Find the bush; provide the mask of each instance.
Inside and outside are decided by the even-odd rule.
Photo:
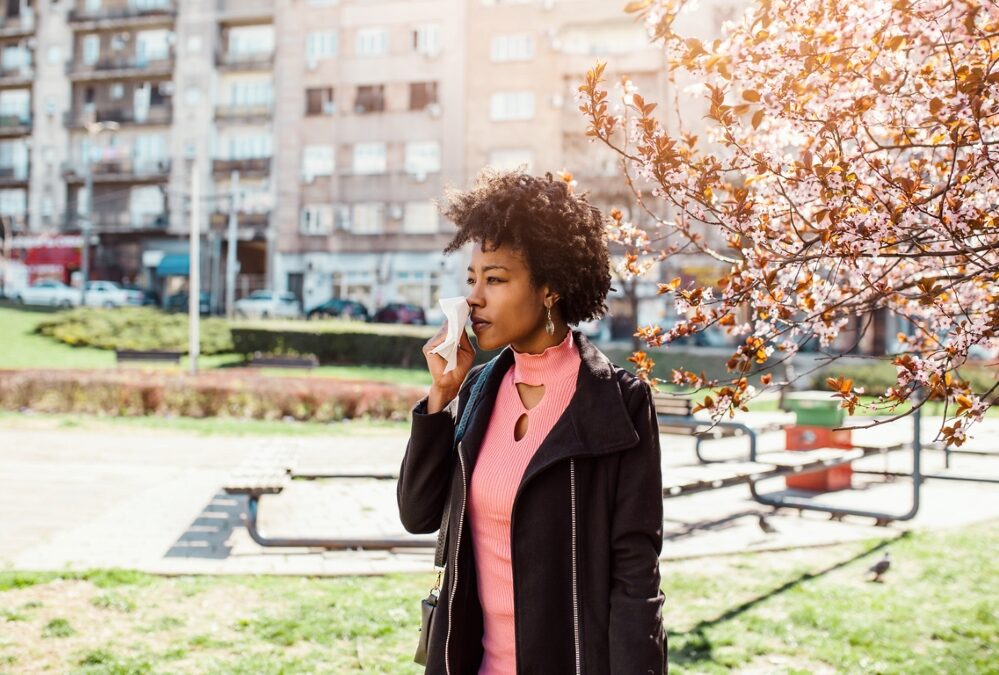
[[[144,415],[273,419],[293,418],[297,420],[325,422],[364,417],[376,419],[405,420],[411,407],[426,393],[423,388],[316,378],[271,378],[244,371],[207,372],[196,375],[144,371],[0,370],[0,407],[15,410],[29,409],[41,412],[64,413],[74,412],[116,416],[140,416]]]
[[[862,364],[848,363],[833,363],[813,376],[810,383],[812,388],[825,391],[829,389],[825,382],[826,377],[844,377],[853,380],[854,387],[863,387],[867,395],[882,395],[887,388],[896,385],[896,367],[888,361],[874,360]],[[966,366],[958,369],[957,375],[968,382],[974,392],[981,393],[988,391],[999,379],[999,370],[980,366]]]
[[[394,366],[408,368],[425,368],[427,364],[421,350],[427,341],[439,328],[381,324],[371,325],[345,321],[320,322],[287,322],[245,323],[231,328],[233,350],[248,359],[253,354],[295,355],[314,354],[322,364]],[[478,352],[476,363],[482,363],[492,357],[495,353]]]
[[[136,307],[123,307],[114,309],[94,308],[78,308],[43,321],[36,327],[36,332],[74,346],[87,346],[112,350],[136,350],[179,351],[187,354],[189,324],[186,314],[169,314],[152,308]],[[216,318],[202,318],[201,323],[201,353],[206,355],[232,352],[232,340],[228,325],[224,320]]]

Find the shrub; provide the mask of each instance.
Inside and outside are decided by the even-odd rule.
[[[41,322],[36,329],[37,333],[48,336],[71,345],[96,347],[101,349],[181,351],[187,353],[189,324],[187,314],[169,314],[155,309],[142,307],[124,307],[115,309],[93,308],[78,308],[52,317]],[[222,318],[202,318],[201,323],[201,354],[218,354],[232,351],[232,341],[228,325]]]
[[[238,370],[207,372],[196,375],[149,371],[0,370],[0,407],[15,410],[30,409],[42,412],[77,412],[118,416],[144,415],[273,419],[293,418],[299,420],[325,422],[364,417],[378,419],[404,420],[411,408],[426,392],[420,387],[399,387],[389,384],[313,378],[279,378],[261,377],[252,371]]]
[[[426,368],[422,349],[427,340],[437,332],[437,327],[400,326],[379,324],[375,325],[331,321],[319,323],[287,322],[247,323],[235,326],[231,330],[234,351],[247,358],[256,353],[287,355],[314,354],[323,364],[354,365],[372,365]],[[494,353],[479,352],[476,362],[481,363],[492,357]]]

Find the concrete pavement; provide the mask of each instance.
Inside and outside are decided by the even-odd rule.
[[[224,437],[127,428],[93,431],[18,424],[0,428],[0,569],[47,570],[123,567],[164,574],[292,574],[325,575],[425,571],[432,567],[432,550],[328,552],[323,550],[262,548],[251,540],[241,522],[246,498],[227,496],[221,489],[230,471],[250,454],[269,444],[298,449],[300,470],[397,471],[407,437],[402,434],[276,438]],[[663,560],[746,551],[815,546],[874,537],[893,537],[910,528],[948,528],[999,517],[999,486],[930,479],[923,485],[919,515],[913,520],[875,528],[870,519],[848,517],[838,523],[819,513],[799,515],[785,511],[768,516],[777,533],[764,534],[755,515],[771,511],[753,502],[745,485],[665,501]],[[332,481],[295,481],[280,495],[262,497],[259,524],[263,533],[285,536],[407,536],[397,518],[394,481],[339,479]],[[825,494],[821,500],[904,513],[913,500],[910,480],[854,475],[854,490]],[[996,454],[989,457],[955,456],[950,473],[999,477],[999,421],[991,420],[979,427],[976,446]],[[694,463],[693,440],[685,437],[662,436],[663,470]],[[912,453],[869,458],[854,466],[876,470],[905,468]],[[905,423],[854,433],[858,444],[890,437],[907,438]],[[745,453],[743,440],[728,438],[707,444],[712,456]],[[942,470],[942,452],[927,450],[923,456],[924,473]],[[776,433],[763,436],[761,450],[781,448],[784,435]],[[764,492],[782,492],[782,478],[760,484]],[[937,420],[924,420],[924,438],[932,438]]]

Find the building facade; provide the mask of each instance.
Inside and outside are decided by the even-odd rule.
[[[222,298],[229,222],[236,219],[237,297],[264,286],[296,293],[306,309],[334,296],[358,299],[373,309],[392,301],[412,302],[432,310],[440,296],[463,291],[465,261],[440,254],[455,229],[439,217],[435,204],[447,186],[463,187],[485,166],[547,171],[569,170],[598,205],[628,206],[614,154],[589,140],[573,94],[597,59],[609,60],[609,82],[626,75],[653,98],[666,98],[662,51],[648,43],[643,27],[606,0],[24,0],[5,3],[0,26],[0,212],[16,235],[77,235],[90,229],[92,277],[131,281],[167,294],[184,287],[193,183],[200,185],[203,288]]]

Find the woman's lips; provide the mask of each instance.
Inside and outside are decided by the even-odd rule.
[[[483,330],[487,328],[491,325],[489,322],[481,321],[473,321],[472,324],[473,331],[477,332]]]

